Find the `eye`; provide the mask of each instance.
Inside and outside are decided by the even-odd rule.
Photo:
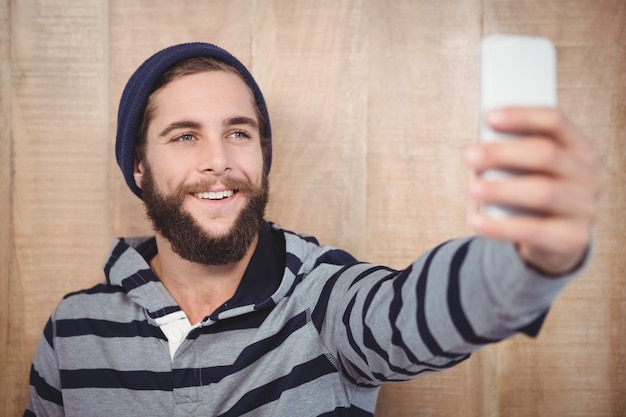
[[[194,140],[194,136],[192,134],[188,133],[184,133],[175,137],[173,140],[179,142],[186,142]]]
[[[228,136],[237,139],[249,139],[250,137],[250,136],[247,132],[243,131],[235,131]]]

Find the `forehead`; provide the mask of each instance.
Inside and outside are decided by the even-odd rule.
[[[181,105],[197,103],[205,105],[209,104],[213,107],[220,108],[227,108],[231,106],[241,107],[241,111],[249,110],[254,111],[254,97],[248,85],[235,73],[218,70],[214,70],[185,75],[175,78],[154,93],[151,98],[156,110],[172,107],[172,110]]]

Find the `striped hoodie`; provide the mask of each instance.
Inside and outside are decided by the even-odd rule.
[[[316,239],[287,231],[274,224],[266,223],[254,254],[235,295],[186,335],[174,352],[161,326],[182,311],[149,267],[148,260],[157,253],[154,238],[115,240],[104,268],[106,281],[92,288],[65,296],[48,321],[33,361],[30,378],[30,394],[25,416],[275,416],[373,416],[378,390],[383,383],[407,380],[431,372],[446,369],[468,358],[469,354],[487,343],[497,341],[521,331],[535,336],[553,299],[572,278],[548,279],[523,265],[511,244],[475,237],[449,241],[425,253],[403,271],[356,261],[346,252],[317,244]]]

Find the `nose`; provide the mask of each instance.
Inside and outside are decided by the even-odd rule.
[[[215,174],[222,174],[228,172],[230,169],[230,162],[229,153],[225,143],[220,137],[212,138],[201,141],[201,145],[198,150],[198,162],[199,160],[198,170],[202,172],[209,172]]]

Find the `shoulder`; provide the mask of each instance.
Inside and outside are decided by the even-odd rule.
[[[55,310],[53,317],[53,321],[83,318],[104,318],[110,315],[116,315],[121,313],[127,311],[130,305],[128,298],[123,288],[111,285],[106,282],[101,282],[89,288],[69,293],[62,298]]]
[[[302,233],[298,233],[285,229],[278,225],[272,223],[271,225],[274,230],[282,234],[285,240],[286,258],[286,267],[294,273],[301,272],[307,272],[322,264],[342,266],[358,263],[355,257],[344,250],[329,246],[321,245],[316,237]]]

